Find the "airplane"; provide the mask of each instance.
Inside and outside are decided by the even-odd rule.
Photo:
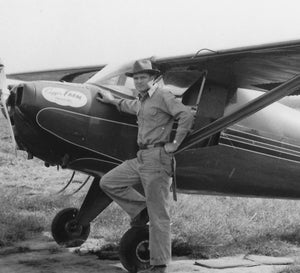
[[[300,124],[299,111],[277,102],[285,96],[292,99],[300,95],[300,40],[296,40],[214,51],[210,49],[202,49],[193,54],[172,57],[150,58],[154,66],[162,72],[156,83],[172,92],[183,103],[191,108],[195,116],[193,129],[175,153],[176,163],[176,185],[178,193],[209,194],[235,196],[300,199],[300,193]],[[29,159],[35,157],[45,162],[45,166],[57,166],[86,174],[93,177],[93,181],[80,208],[65,208],[53,218],[51,230],[54,239],[58,244],[68,247],[80,246],[88,238],[91,222],[113,201],[99,188],[99,181],[104,174],[127,159],[134,157],[138,149],[136,141],[137,130],[136,117],[119,112],[114,106],[99,102],[96,98],[101,90],[108,90],[117,98],[135,99],[136,93],[132,79],[124,74],[131,70],[133,60],[118,64],[112,64],[89,67],[10,74],[7,78],[24,81],[8,89],[5,83],[4,69],[2,64],[1,103],[3,112],[8,121],[16,148],[27,152]],[[141,228],[132,227],[123,236],[120,243],[120,261],[130,273],[149,267],[148,226]],[[136,187],[138,191],[143,192],[142,187]]]

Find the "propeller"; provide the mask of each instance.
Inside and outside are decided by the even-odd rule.
[[[0,106],[2,111],[4,115],[8,121],[9,130],[12,141],[13,149],[15,155],[17,155],[17,146],[14,134],[13,129],[9,115],[7,104],[7,101],[10,95],[10,92],[7,87],[5,71],[4,66],[0,58]]]

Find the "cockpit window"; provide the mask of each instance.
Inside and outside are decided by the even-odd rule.
[[[134,61],[131,61],[126,63],[120,64],[110,64],[105,67],[86,82],[86,83],[101,86],[133,97],[136,97],[136,92],[133,80],[131,77],[127,77],[124,73],[131,71]]]

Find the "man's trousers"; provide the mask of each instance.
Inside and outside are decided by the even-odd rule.
[[[171,181],[170,177],[172,172],[171,163],[172,159],[170,154],[166,153],[163,147],[158,147],[138,151],[136,158],[124,162],[103,176],[100,182],[100,185],[104,192],[123,208],[129,215],[132,219],[136,216],[147,206],[150,221],[149,236],[150,260],[150,265],[156,265],[167,264],[171,259],[171,242],[170,219],[169,212],[170,202],[169,198]],[[145,197],[134,189],[132,186],[142,183],[145,193]]]

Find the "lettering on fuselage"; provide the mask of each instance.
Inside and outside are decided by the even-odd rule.
[[[87,97],[82,93],[77,91],[65,89],[64,88],[52,87],[46,87],[42,89],[42,94],[45,99],[51,102],[64,106],[68,106],[77,108],[80,107],[84,106],[87,102]]]

